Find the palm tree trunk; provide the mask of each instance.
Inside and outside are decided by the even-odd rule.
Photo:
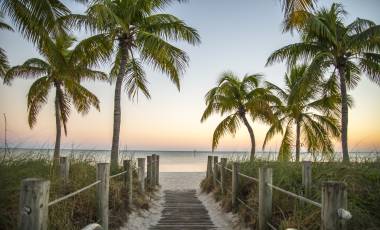
[[[242,117],[243,122],[247,128],[250,136],[251,142],[251,146],[250,161],[254,161],[255,157],[255,149],[256,145],[255,142],[255,138],[253,130],[247,119],[245,115],[245,112],[241,113],[240,114],[241,119]]]
[[[347,135],[348,129],[348,102],[346,85],[345,76],[345,69],[342,65],[338,67],[339,74],[340,76],[340,80],[341,100],[341,126],[342,124],[341,131],[341,138],[342,146],[343,160],[344,164],[349,162],[348,145],[348,133]]]
[[[300,158],[300,129],[301,129],[300,125],[300,121],[297,121],[296,126],[296,162],[299,162]]]
[[[56,126],[56,135],[54,152],[53,159],[53,164],[54,168],[59,165],[60,150],[61,134],[61,119],[60,115],[59,96],[59,86],[56,86],[55,106],[55,110]]]
[[[111,168],[114,169],[118,167],[119,140],[120,135],[121,113],[121,89],[123,81],[123,77],[125,76],[126,71],[126,67],[128,56],[128,50],[127,43],[126,39],[119,38],[119,49],[121,53],[120,66],[119,73],[116,80],[114,100],[114,114],[113,129],[113,133],[111,153]]]

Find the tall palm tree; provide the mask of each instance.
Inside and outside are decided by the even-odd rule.
[[[111,167],[115,168],[118,164],[119,141],[120,131],[121,109],[120,103],[121,95],[121,89],[124,81],[129,97],[133,97],[139,89],[148,97],[150,96],[146,86],[146,77],[141,64],[145,63],[166,74],[167,74],[179,90],[180,86],[180,76],[184,71],[188,64],[189,59],[185,52],[169,43],[169,41],[184,41],[193,45],[200,43],[200,38],[196,30],[190,27],[178,18],[172,15],[158,12],[169,4],[174,0],[98,0],[91,3],[86,13],[88,15],[75,15],[68,17],[68,23],[80,27],[83,25],[88,29],[92,31],[105,36],[108,40],[114,44],[114,48],[116,52],[114,66],[110,74],[116,78],[114,101],[114,118],[113,133],[111,155]]]
[[[296,162],[300,160],[301,138],[304,145],[307,146],[308,151],[314,152],[331,153],[334,151],[333,144],[331,138],[340,136],[339,123],[337,117],[339,110],[340,96],[326,89],[330,88],[325,85],[330,83],[321,84],[319,81],[312,84],[299,85],[299,83],[307,69],[307,65],[300,65],[292,68],[289,73],[285,74],[285,88],[282,89],[274,84],[267,82],[267,87],[282,100],[282,104],[274,108],[277,119],[270,127],[267,133],[263,144],[263,148],[274,135],[278,133],[283,133],[281,145],[279,151],[279,160],[289,160],[292,152],[292,147],[295,141]]]
[[[346,26],[343,22],[343,18],[346,13],[340,4],[333,4],[329,9],[323,8],[317,11],[316,15],[309,15],[305,23],[298,28],[301,35],[301,42],[286,46],[274,52],[267,60],[267,65],[280,61],[287,60],[290,66],[294,65],[297,61],[311,61],[309,68],[309,74],[305,74],[305,78],[311,79],[319,73],[334,72],[330,76],[339,78],[339,82],[341,98],[341,137],[343,157],[343,162],[349,162],[347,129],[348,125],[348,107],[349,103],[347,93],[347,87],[350,89],[354,88],[360,80],[360,74],[363,73],[372,81],[377,84],[380,84],[380,25],[376,25],[373,21],[358,18]]]
[[[6,53],[4,49],[0,47],[0,77],[3,77],[8,69],[9,68],[9,64],[8,59],[6,55]],[[8,25],[8,24],[3,21],[3,14],[0,10],[0,30],[6,30],[13,31],[12,27]]]
[[[224,72],[221,76],[217,84],[217,86],[208,91],[205,97],[206,105],[207,106],[201,118],[201,122],[204,122],[208,117],[214,113],[218,113],[223,116],[223,115],[228,114],[228,116],[221,121],[214,131],[212,145],[212,150],[215,150],[222,136],[228,133],[235,134],[237,131],[241,121],[245,125],[250,135],[251,144],[250,161],[254,160],[255,156],[256,143],[253,129],[248,120],[247,115],[249,115],[253,122],[254,120],[259,119],[265,122],[272,122],[274,118],[271,107],[273,103],[279,103],[278,99],[266,89],[259,86],[261,74],[245,75],[241,81],[233,72]]]
[[[108,50],[108,47],[100,47],[97,38],[89,38],[79,42],[76,46],[71,49],[75,40],[73,37],[63,35],[50,40],[50,42],[45,41],[45,46],[39,50],[44,59],[36,58],[29,59],[21,65],[15,66],[9,69],[6,74],[3,82],[9,85],[14,78],[20,78],[31,79],[38,78],[32,85],[29,90],[27,97],[28,121],[30,127],[33,128],[37,120],[37,116],[43,105],[47,103],[48,95],[49,91],[53,88],[55,89],[55,106],[56,134],[54,154],[54,163],[56,164],[59,159],[60,151],[61,128],[62,124],[66,135],[67,135],[67,123],[71,109],[71,102],[77,111],[84,115],[88,112],[92,105],[99,111],[99,102],[96,96],[81,85],[81,81],[86,79],[91,80],[107,80],[107,75],[102,72],[91,69],[90,67],[97,64],[102,58],[103,53],[98,50]]]

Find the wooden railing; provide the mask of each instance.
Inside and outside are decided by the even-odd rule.
[[[109,185],[110,179],[124,175],[124,185],[128,190],[128,203],[132,205],[133,197],[133,178],[134,160],[123,160],[123,171],[114,175],[110,175],[110,163],[98,163],[96,167],[96,181],[80,189],[70,193],[53,201],[49,201],[50,180],[36,178],[28,178],[23,180],[21,184],[20,194],[19,217],[18,229],[27,230],[46,230],[48,226],[48,217],[49,207],[57,204],[95,186],[96,186],[97,212],[98,223],[91,223],[81,230],[108,230],[109,208]],[[151,156],[147,156],[147,173],[145,178],[145,158],[138,158],[137,161],[138,164],[137,169],[139,184],[141,191],[145,191],[146,186],[153,188],[159,184],[159,156],[154,154]],[[66,187],[69,181],[70,163],[68,157],[60,157],[60,176],[62,183],[62,187]]]
[[[321,203],[312,200],[308,198],[286,190],[277,186],[272,183],[272,168],[266,167],[259,168],[259,178],[255,178],[251,176],[243,174],[239,172],[239,162],[232,162],[232,168],[227,168],[227,158],[222,158],[218,163],[218,156],[208,156],[207,169],[206,177],[212,177],[214,187],[219,186],[223,194],[227,192],[231,193],[231,197],[232,207],[237,207],[241,204],[251,211],[258,213],[258,230],[277,229],[271,224],[272,214],[272,191],[275,190],[301,201],[309,204],[321,209],[321,230],[344,230],[346,226],[345,221],[351,218],[351,213],[347,210],[347,192],[345,183],[332,181],[322,182],[322,196]],[[259,208],[256,210],[238,197],[238,192],[239,176],[259,184],[258,185],[258,194]],[[309,160],[302,163],[302,184],[305,192],[305,196],[309,196],[312,183],[312,164]],[[231,173],[231,191],[226,184],[226,173]]]

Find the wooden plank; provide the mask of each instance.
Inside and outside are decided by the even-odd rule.
[[[198,198],[195,190],[184,190],[172,191],[168,190],[164,191],[164,195],[165,203],[164,202],[161,218],[157,224],[157,225],[151,227],[148,229],[155,230],[159,230],[164,229],[169,230],[173,229],[194,230],[204,230],[215,229],[215,227],[209,216],[207,209],[203,205],[201,201]]]

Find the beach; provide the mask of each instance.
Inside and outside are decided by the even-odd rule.
[[[210,217],[217,229],[244,229],[239,226],[237,217],[230,213],[224,213],[214,199],[211,194],[207,194],[201,193],[199,184],[205,176],[205,172],[160,172],[160,188],[153,200],[151,207],[148,211],[142,211],[134,212],[129,215],[127,223],[119,229],[124,230],[130,229],[141,230],[145,230],[154,225],[157,224],[160,218],[164,202],[163,192],[166,190],[196,190],[199,199],[207,209]]]

